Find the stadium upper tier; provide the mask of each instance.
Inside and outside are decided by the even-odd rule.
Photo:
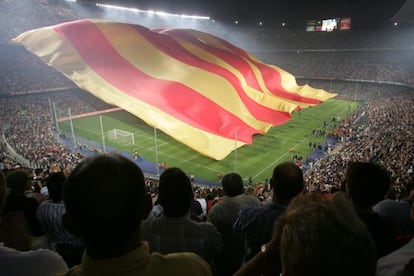
[[[256,28],[228,27],[209,21],[189,21],[171,20],[154,16],[150,19],[147,15],[121,11],[109,13],[104,9],[93,5],[83,5],[62,1],[45,3],[45,1],[34,0],[29,3],[18,1],[1,1],[0,8],[2,10],[0,36],[0,93],[12,93],[26,91],[32,91],[73,86],[71,82],[20,47],[9,44],[12,38],[27,30],[82,18],[97,18],[114,20],[142,25],[152,28],[158,27],[162,28],[179,27],[193,28],[212,33],[252,53],[261,59],[268,63],[277,65],[296,76],[368,80],[397,82],[414,84],[414,59],[412,42],[414,37],[414,31],[410,30],[375,31],[347,31],[327,33],[309,33],[302,31],[275,30]]]
[[[212,20],[199,20],[180,18],[167,18],[159,16],[122,10],[110,10],[90,4],[72,3],[64,1],[51,1],[33,0],[28,2],[7,0],[0,3],[0,9],[2,10],[0,36],[0,44],[8,43],[10,39],[27,30],[85,18],[102,19],[124,22],[141,25],[150,28],[188,28],[197,29],[208,32],[223,38],[249,51],[264,51],[286,49],[357,49],[362,48],[366,49],[379,48],[412,48],[412,42],[414,35],[413,30],[397,28],[385,31],[346,31],[326,33],[305,32],[305,23],[302,31],[295,31],[284,29],[247,28],[240,26],[228,26]]]
[[[390,51],[351,51],[329,52],[261,52],[255,53],[258,57],[270,64],[274,64],[297,76],[309,78],[328,78],[384,81],[414,84],[414,60],[413,50],[398,51],[394,50]],[[73,83],[61,74],[43,63],[36,57],[27,51],[23,47],[12,45],[0,45],[0,84],[0,94],[4,94],[53,89],[63,87],[74,87]]]

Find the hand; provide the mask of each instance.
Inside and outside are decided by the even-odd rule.
[[[262,246],[262,250],[254,257],[241,268],[234,276],[240,276],[263,275],[276,275],[281,272],[280,251],[280,243],[281,235],[284,224],[284,216],[282,215],[278,220],[275,227],[271,241]]]

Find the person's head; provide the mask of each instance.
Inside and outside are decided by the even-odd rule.
[[[30,182],[29,175],[27,171],[23,169],[17,169],[12,171],[7,174],[7,185],[10,189],[11,194],[12,193],[24,193],[30,186]]]
[[[290,201],[294,197],[304,191],[304,180],[302,171],[295,163],[291,162],[285,162],[276,166],[273,171],[272,177],[270,180],[271,187],[273,188],[274,198],[275,199],[283,201]]]
[[[65,181],[63,193],[66,212],[64,216],[64,224],[68,230],[77,236],[83,238],[87,248],[92,248],[97,251],[110,252],[122,247],[133,238],[139,239],[139,226],[145,210],[145,181],[141,169],[134,163],[121,155],[113,154],[102,154],[85,159],[72,171]]]
[[[63,189],[63,184],[65,180],[65,175],[61,172],[57,172],[55,173],[51,173],[47,179],[46,178],[46,183],[48,190],[49,194],[49,198],[54,202],[57,203],[61,201],[62,201]]]
[[[163,208],[164,214],[169,217],[178,217],[186,215],[190,210],[193,199],[193,195],[192,186],[190,180],[183,170],[177,168],[168,168],[160,176],[158,201]]]
[[[200,199],[201,195],[200,197],[200,188],[198,187],[194,188],[193,191],[194,199]]]
[[[207,196],[207,193],[205,188],[204,188],[200,190],[200,198],[204,198],[204,200]]]
[[[38,168],[34,170],[34,174],[39,178],[42,178],[44,176],[44,172],[43,169],[39,168]]]
[[[276,226],[280,236],[280,252],[283,276],[307,276],[311,275],[324,276],[334,275],[339,276],[375,276],[377,258],[374,242],[368,229],[358,217],[350,201],[341,192],[329,198],[324,198],[319,194],[313,193],[299,196],[293,199],[286,212]]]
[[[356,206],[367,207],[371,207],[380,201],[383,200],[390,187],[391,182],[389,173],[382,166],[371,163],[361,162],[353,162],[348,165],[345,177],[345,189],[347,193],[352,199]]]
[[[241,177],[238,173],[230,173],[223,176],[222,181],[222,185],[224,192],[224,194],[228,196],[229,197],[233,197],[244,193],[243,181]]]

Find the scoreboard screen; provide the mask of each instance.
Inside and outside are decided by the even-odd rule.
[[[332,32],[330,31],[336,30],[338,26],[338,22],[337,19],[324,19],[323,21],[322,19],[322,24],[321,31]]]
[[[340,24],[339,27],[340,30],[350,30],[351,28],[351,18],[341,18]]]
[[[328,32],[337,31],[350,30],[351,28],[351,18],[327,18],[329,19],[311,20],[306,21],[306,31],[311,32]]]

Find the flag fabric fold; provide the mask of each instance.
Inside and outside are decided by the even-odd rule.
[[[245,51],[215,36],[198,31],[183,29],[156,29],[152,30],[136,25],[99,20],[79,20],[24,32],[12,41],[24,46],[48,64],[68,77],[80,87],[106,102],[118,106],[140,118],[151,126],[161,130],[183,144],[204,155],[217,160],[223,159],[234,149],[252,142],[253,134],[264,134],[273,126],[287,122],[295,109],[318,104],[336,95],[308,86],[298,86],[294,77],[276,66],[266,64]]]

